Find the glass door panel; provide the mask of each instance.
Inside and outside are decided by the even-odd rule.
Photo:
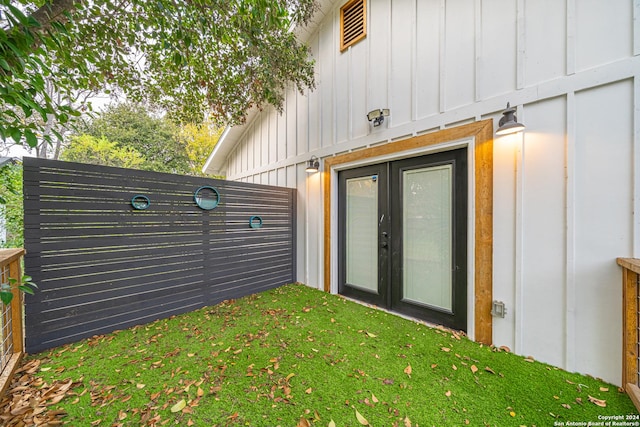
[[[402,250],[403,261],[402,290],[403,301],[426,305],[451,312],[452,307],[452,167],[451,164],[433,167],[402,171],[402,219],[403,223]]]
[[[414,158],[395,161],[390,163],[390,213],[393,220],[391,228],[391,252],[390,306],[392,310],[456,329],[467,330],[467,304],[467,149],[457,149]]]
[[[362,167],[340,172],[338,180],[339,193],[338,208],[339,259],[340,263],[338,282],[338,290],[341,294],[375,305],[386,306],[388,299],[389,264],[388,259],[388,230],[389,224],[387,182],[387,164]]]
[[[359,288],[374,293],[378,293],[378,180],[376,175],[346,179],[345,219],[346,231],[346,242],[345,254],[346,258],[346,282],[348,286]]]

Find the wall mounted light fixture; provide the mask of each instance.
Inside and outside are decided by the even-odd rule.
[[[510,103],[507,103],[507,108],[502,112],[503,116],[499,122],[499,126],[496,132],[497,135],[504,135],[519,132],[524,130],[525,126],[517,121],[517,118],[515,114],[516,110],[516,107],[510,107]]]
[[[306,170],[307,173],[313,173],[318,172],[319,168],[319,161],[317,157],[316,156],[312,156],[310,160],[307,161],[307,165]]]
[[[390,110],[388,109],[378,109],[370,111],[367,115],[367,119],[371,122],[373,122],[373,126],[376,127],[381,125],[384,121],[384,117],[389,116],[390,114]]]

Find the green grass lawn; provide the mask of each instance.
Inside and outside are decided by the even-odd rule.
[[[66,346],[30,357],[36,379],[44,387],[58,381],[74,380],[64,398],[55,405],[68,414],[61,420],[72,426],[152,425],[337,426],[445,426],[553,426],[565,422],[599,422],[599,416],[638,414],[631,402],[617,387],[586,376],[579,375],[478,344],[446,331],[432,328],[300,285],[289,285],[282,288]]]

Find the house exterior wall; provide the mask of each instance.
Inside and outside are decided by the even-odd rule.
[[[621,273],[614,258],[640,256],[639,195],[640,135],[640,36],[640,0],[368,0],[368,37],[345,51],[339,52],[339,0],[331,6],[308,42],[316,62],[317,89],[301,93],[289,91],[283,115],[270,108],[257,113],[224,163],[228,179],[298,188],[298,280],[321,289],[323,281],[323,227],[321,174],[306,175],[305,164],[312,154],[322,158],[493,117],[495,127],[507,102],[518,106],[518,120],[527,126],[525,133],[494,138],[493,148],[493,298],[506,303],[507,317],[493,319],[493,344],[509,346],[513,351],[571,370],[595,375],[618,385],[621,380]],[[391,113],[382,126],[373,128],[365,118],[367,111],[388,107]]]

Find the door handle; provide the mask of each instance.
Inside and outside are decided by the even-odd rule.
[[[389,247],[388,246],[388,240],[387,242],[388,236],[388,232],[384,231],[380,233],[384,239],[380,244],[380,247],[385,248]]]

